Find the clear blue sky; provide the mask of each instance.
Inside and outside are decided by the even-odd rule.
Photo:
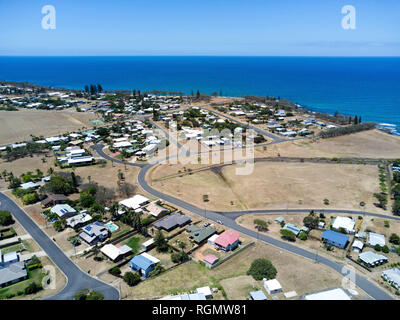
[[[333,56],[400,56],[400,0],[218,0],[45,0],[0,0],[0,55],[236,55]],[[56,10],[56,30],[44,30],[41,26],[42,15],[41,10],[44,5],[53,5]],[[344,30],[341,26],[342,17],[341,8],[349,4],[356,8],[356,30]]]

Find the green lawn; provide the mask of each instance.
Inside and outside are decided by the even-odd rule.
[[[11,252],[18,251],[24,249],[23,245],[21,244],[17,244],[15,245],[9,246],[1,249],[2,254],[10,253]]]
[[[32,282],[36,282],[37,284],[41,284],[41,282],[45,274],[41,272],[43,268],[39,268],[31,271],[28,270],[28,279],[6,287],[0,289],[0,299],[5,298],[9,294],[17,294],[17,292],[22,291]]]

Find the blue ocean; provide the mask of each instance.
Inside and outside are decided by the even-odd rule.
[[[26,81],[56,88],[62,87],[66,88],[83,89],[86,84],[101,84],[104,90],[124,89],[180,91],[190,94],[192,90],[210,94],[215,91],[226,96],[237,96],[249,94],[286,98],[309,108],[314,111],[327,112],[332,114],[336,111],[349,115],[360,115],[363,121],[371,121],[394,124],[400,128],[400,58],[318,57],[202,57],[198,56],[184,57],[156,57],[0,57],[0,80],[19,81]]]

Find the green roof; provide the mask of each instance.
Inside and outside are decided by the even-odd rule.
[[[190,233],[190,237],[197,243],[199,243],[205,240],[209,237],[218,232],[217,231],[215,228],[209,226],[205,227],[200,227],[195,225],[191,225],[186,228],[186,230]]]

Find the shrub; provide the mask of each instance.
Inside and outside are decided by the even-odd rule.
[[[294,241],[296,240],[296,236],[295,235],[292,231],[285,229],[281,229],[280,232],[283,238],[284,238],[290,241]]]
[[[117,276],[121,274],[121,271],[119,267],[113,267],[110,271],[111,274]]]
[[[385,244],[382,248],[383,253],[389,253],[389,251],[390,251],[388,246],[386,245]]]
[[[264,278],[268,279],[272,279],[276,277],[277,271],[276,269],[270,261],[264,258],[260,258],[253,261],[248,271],[247,270],[247,275],[251,275],[256,280],[261,280]]]
[[[307,234],[305,232],[301,231],[298,237],[299,239],[304,241],[307,240]]]
[[[126,272],[123,277],[124,281],[130,286],[133,286],[139,283],[140,281],[140,275],[136,273],[130,272]]]
[[[400,238],[397,234],[393,233],[392,233],[389,238],[389,242],[395,244],[395,245],[399,245],[400,243]]]
[[[380,252],[382,249],[382,247],[378,244],[377,243],[374,247],[374,250]]]
[[[37,292],[41,290],[42,288],[41,286],[34,282],[32,282],[24,289],[24,293],[27,294],[32,294]]]

